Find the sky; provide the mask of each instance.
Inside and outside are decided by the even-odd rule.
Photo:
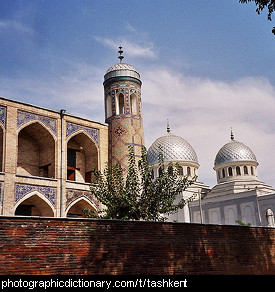
[[[65,109],[68,113],[99,122],[105,123],[104,105],[103,76],[108,68],[118,62],[118,46],[122,45],[124,52],[124,62],[132,65],[139,71],[142,81],[142,104],[145,139],[147,149],[159,137],[166,133],[166,123],[169,118],[171,133],[181,136],[191,144],[197,153],[200,166],[199,171],[199,180],[212,187],[216,184],[216,175],[213,166],[215,157],[220,148],[230,140],[230,127],[232,127],[236,140],[242,142],[251,148],[255,154],[259,163],[258,172],[259,180],[275,187],[275,36],[271,33],[274,22],[267,21],[267,11],[258,16],[254,3],[240,4],[238,0],[225,1],[215,0],[84,0],[0,0],[0,96],[56,110]]]

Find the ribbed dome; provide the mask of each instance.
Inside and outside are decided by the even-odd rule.
[[[235,140],[231,140],[231,141],[223,146],[219,151],[216,156],[214,164],[216,166],[223,163],[237,161],[253,161],[257,162],[256,156],[255,155],[249,147],[242,143]]]
[[[136,68],[131,65],[124,63],[119,63],[112,66],[107,70],[105,75],[104,77],[104,81],[105,81],[110,78],[119,77],[132,77],[137,79],[140,80],[140,75],[137,70]]]
[[[171,133],[167,133],[167,134],[155,140],[148,150],[147,156],[149,165],[155,164],[159,162],[158,157],[159,151],[159,147],[161,147],[164,160],[164,162],[180,161],[189,162],[193,162],[198,164],[198,159],[196,153],[191,145],[185,140],[181,137],[175,135]]]

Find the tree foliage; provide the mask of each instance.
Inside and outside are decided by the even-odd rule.
[[[275,0],[239,0],[240,4],[241,3],[255,2],[256,6],[257,6],[256,11],[259,15],[266,7],[268,9],[268,13],[267,17],[269,21],[272,21],[272,14],[275,10]],[[275,36],[275,25],[272,30],[272,32]]]
[[[91,189],[96,197],[106,208],[99,212],[99,217],[109,219],[146,220],[162,221],[168,218],[164,216],[177,212],[181,208],[189,201],[193,199],[195,195],[187,200],[181,199],[175,204],[175,200],[182,191],[192,184],[195,178],[189,179],[186,175],[185,177],[179,176],[177,165],[170,164],[167,171],[164,167],[164,163],[160,152],[160,159],[159,166],[161,170],[159,177],[153,179],[151,169],[148,164],[146,148],[142,148],[142,156],[137,165],[136,164],[133,148],[129,146],[128,170],[126,178],[124,180],[122,168],[120,164],[112,165],[106,167],[103,173],[99,171],[95,171],[96,183],[91,185]],[[84,211],[86,216],[89,216],[89,210]]]

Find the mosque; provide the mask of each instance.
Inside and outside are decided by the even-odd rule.
[[[104,76],[105,124],[72,115],[63,110],[53,110],[1,97],[0,102],[0,214],[8,216],[18,215],[52,217],[81,217],[83,208],[88,207],[97,211],[103,207],[92,194],[89,186],[93,179],[93,169],[104,170],[106,163],[120,162],[124,171],[127,169],[128,155],[128,145],[133,146],[136,159],[140,159],[142,146],[145,145],[142,119],[141,88],[142,83],[139,72],[131,65],[123,63],[122,48],[119,46],[120,62],[110,67]],[[236,224],[237,220],[253,226],[267,226],[274,227],[275,199],[275,190],[259,180],[257,170],[258,162],[252,150],[242,142],[238,142],[231,133],[230,141],[219,150],[214,161],[214,170],[217,176],[217,184],[212,188],[197,180],[180,195],[187,199],[195,193],[197,197],[177,213],[169,216],[169,221],[215,224]],[[170,162],[177,162],[179,175],[198,176],[199,170],[199,160],[193,147],[183,138],[171,133],[169,126],[166,133],[155,140],[148,150],[148,159],[154,177],[158,176],[158,148],[162,147],[164,162],[166,168]]]

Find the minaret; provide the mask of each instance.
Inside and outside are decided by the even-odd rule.
[[[144,137],[142,117],[141,106],[141,84],[140,75],[136,69],[132,66],[121,61],[124,59],[122,48],[120,45],[119,50],[119,54],[120,63],[111,66],[107,71],[104,77],[105,107],[105,120],[109,127],[109,163],[113,165],[120,161],[124,174],[126,172],[128,165],[128,158],[129,154],[127,146],[132,145],[134,149],[134,153],[137,161],[141,156],[141,150],[144,143]]]

